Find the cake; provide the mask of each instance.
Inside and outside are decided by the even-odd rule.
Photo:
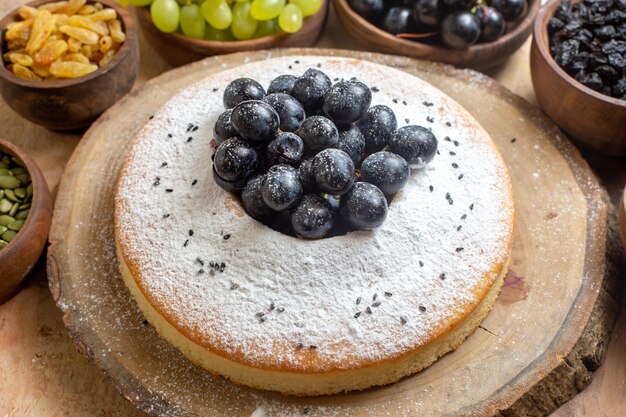
[[[504,162],[487,133],[461,106],[431,85],[404,72],[360,60],[314,56],[296,56],[255,62],[220,72],[186,88],[170,99],[138,133],[120,171],[115,202],[115,236],[121,276],[143,314],[162,336],[196,364],[241,385],[295,395],[324,395],[391,383],[427,367],[444,354],[458,347],[477,327],[495,303],[510,259],[513,230],[513,203],[511,185]],[[212,178],[212,128],[223,109],[222,92],[233,79],[251,77],[265,85],[281,74],[299,75],[309,68],[320,68],[334,80],[357,77],[373,89],[372,104],[384,104],[394,109],[399,125],[416,124],[430,128],[439,140],[437,155],[425,168],[412,170],[407,186],[393,197],[385,223],[372,231],[356,231],[320,240],[301,240],[270,228],[247,215],[236,197],[220,188]]]

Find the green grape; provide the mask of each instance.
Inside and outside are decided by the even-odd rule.
[[[163,32],[169,33],[175,31],[179,25],[180,15],[180,9],[175,0],[154,0],[150,9],[151,18],[156,27]]]
[[[300,8],[302,12],[305,17],[310,16],[316,13],[320,9],[322,5],[324,0],[290,0],[290,3],[294,4]]]
[[[128,3],[133,6],[137,7],[141,7],[150,5],[153,1],[154,0],[128,0]]]
[[[233,0],[237,3],[244,3],[250,1],[248,0]]]
[[[204,38],[206,25],[205,21],[200,11],[200,7],[196,4],[191,4],[183,7],[181,10],[180,20],[182,32],[187,36],[199,39]]]
[[[233,18],[231,9],[228,3],[223,0],[205,0],[201,7],[202,15],[209,24],[216,29],[221,30],[228,28],[231,23]]]
[[[285,5],[285,0],[253,0],[251,6],[250,13],[252,17],[256,19],[261,21],[274,19],[279,15],[281,10]]]
[[[257,29],[252,38],[258,38],[268,36],[277,33],[279,29],[278,27],[278,23],[276,19],[271,19],[273,20],[261,21],[258,24]]]
[[[294,33],[298,31],[302,27],[303,21],[303,14],[299,7],[293,4],[289,4],[284,7],[280,13],[278,20],[279,26],[282,30],[288,33]]]
[[[206,40],[217,41],[222,42],[235,40],[230,30],[218,30],[207,24],[204,39]]]
[[[254,34],[257,28],[258,23],[250,14],[251,3],[236,3],[233,8],[233,17],[231,29],[235,39],[242,40],[250,39]]]
[[[128,7],[129,5],[129,1],[127,0],[115,0],[117,3],[125,7]]]

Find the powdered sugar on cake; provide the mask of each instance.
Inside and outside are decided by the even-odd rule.
[[[494,265],[506,261],[511,228],[512,201],[506,169],[483,130],[455,102],[430,85],[403,72],[370,63],[341,58],[293,57],[262,61],[222,72],[186,89],[170,100],[140,132],[123,169],[118,196],[118,239],[128,249],[124,257],[141,272],[140,287],[154,306],[180,331],[210,347],[242,356],[247,364],[271,364],[299,368],[302,349],[314,350],[328,369],[351,365],[347,358],[357,362],[389,358],[425,343],[453,319],[458,309],[479,303],[474,292]],[[372,104],[386,104],[395,111],[399,127],[414,123],[431,129],[439,141],[439,152],[426,169],[412,170],[409,182],[390,205],[387,219],[380,228],[311,242],[283,235],[248,217],[234,197],[217,186],[212,179],[212,127],[223,109],[222,96],[225,87],[235,78],[251,77],[266,87],[273,78],[284,73],[298,75],[319,64],[331,79],[356,77],[374,90]],[[291,348],[275,349],[277,344]]]

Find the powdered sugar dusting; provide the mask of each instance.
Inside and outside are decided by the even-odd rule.
[[[246,364],[273,364],[295,369],[302,367],[300,349],[314,349],[320,360],[316,369],[335,369],[392,357],[427,342],[440,327],[452,319],[457,308],[478,303],[474,292],[494,263],[505,261],[511,228],[512,204],[505,167],[483,132],[457,104],[423,81],[391,68],[349,59],[310,57],[290,57],[249,64],[210,77],[173,97],[139,133],[120,182],[118,237],[133,251],[126,254],[127,260],[142,270],[142,288],[159,310],[169,312],[168,321],[209,348],[243,355]],[[439,153],[426,169],[413,170],[408,184],[392,203],[385,224],[372,232],[361,231],[318,241],[306,241],[280,234],[233,208],[233,197],[218,187],[212,179],[211,147],[212,127],[223,110],[221,91],[234,78],[251,77],[266,87],[273,78],[284,73],[299,75],[320,62],[331,79],[355,77],[380,91],[373,93],[372,105],[385,103],[395,111],[399,126],[416,123],[431,129],[439,141]]]

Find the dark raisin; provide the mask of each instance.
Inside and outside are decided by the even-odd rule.
[[[615,82],[619,77],[619,75],[617,71],[612,67],[608,65],[604,65],[596,68],[595,70],[600,76],[605,83],[611,84]]]
[[[548,23],[548,30],[550,34],[555,34],[553,33],[557,32],[562,29],[565,25],[565,24],[561,19],[554,17],[553,16]]]
[[[615,37],[616,33],[615,27],[611,25],[606,25],[594,29],[593,32],[595,36],[599,39],[603,41],[607,41]]]
[[[594,90],[599,90],[603,87],[603,83],[602,79],[599,74],[595,72],[591,72],[583,76],[579,81],[586,86]]]

